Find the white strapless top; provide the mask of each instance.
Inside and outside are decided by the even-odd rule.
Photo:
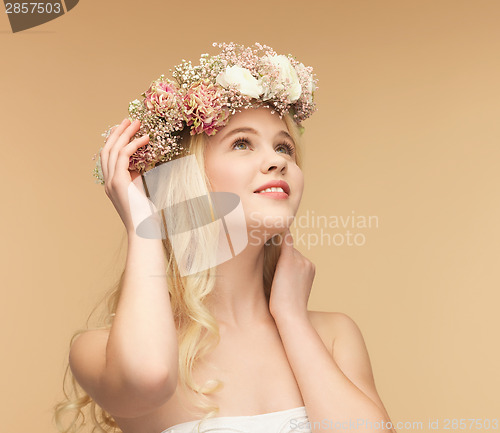
[[[280,411],[262,414],[245,416],[230,416],[210,418],[202,421],[200,425],[200,420],[187,422],[175,425],[161,432],[162,433],[267,433],[311,433],[310,425],[304,405],[296,408]]]

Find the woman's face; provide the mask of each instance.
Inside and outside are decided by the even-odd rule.
[[[214,191],[235,193],[240,197],[246,217],[247,227],[253,236],[266,241],[276,234],[282,232],[291,225],[299,206],[303,190],[303,173],[296,163],[295,154],[295,144],[287,129],[285,122],[276,114],[271,114],[271,109],[264,107],[247,109],[233,115],[227,125],[214,136],[209,137],[205,151],[205,169]],[[261,192],[269,182],[282,183],[271,187],[281,187],[280,192]]]

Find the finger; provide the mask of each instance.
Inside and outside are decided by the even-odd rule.
[[[109,131],[109,134],[105,142],[105,146],[102,148],[107,150],[111,149],[116,141],[123,132],[130,124],[130,119],[126,118],[118,125],[113,126]]]
[[[108,145],[108,147],[111,147],[123,131],[130,125],[131,121],[130,119],[126,118],[118,125],[115,125],[110,129],[109,134],[106,140],[106,145]]]
[[[115,171],[115,176],[125,174],[129,168],[130,162],[130,157],[141,147],[145,146],[149,141],[149,135],[146,134],[132,141],[120,150],[116,164]]]
[[[117,140],[110,151],[110,167],[112,167],[112,175],[114,176],[116,172],[118,161],[120,158],[120,154],[130,145],[130,141],[140,128],[141,125],[139,120],[136,119],[126,128]]]
[[[136,134],[140,127],[140,123],[138,120],[134,120],[122,133],[113,145],[109,152],[108,167],[109,178],[111,179],[114,175],[116,168],[116,162],[118,158],[119,151],[130,142],[131,138]]]
[[[107,139],[105,144],[101,150],[100,154],[101,162],[101,169],[105,180],[108,176],[108,162],[109,152],[113,144],[121,133],[123,132],[130,122],[129,119],[124,119],[121,124],[112,128],[113,129]]]

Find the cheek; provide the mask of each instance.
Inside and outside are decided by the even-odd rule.
[[[304,186],[304,178],[303,173],[299,167],[295,167],[295,169],[293,173],[293,178],[295,187],[299,197],[301,197],[303,192]]]
[[[241,177],[241,171],[239,171],[235,165],[229,164],[224,164],[220,162],[218,163],[212,163],[206,166],[206,172],[214,190],[220,192],[233,192],[238,193],[240,189]]]

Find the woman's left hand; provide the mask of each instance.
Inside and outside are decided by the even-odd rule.
[[[284,317],[296,316],[303,317],[307,317],[307,304],[315,274],[315,265],[300,253],[293,245],[293,238],[288,228],[284,233],[284,237],[281,244],[281,251],[274,276],[271,291],[269,305],[270,311],[275,320]]]

